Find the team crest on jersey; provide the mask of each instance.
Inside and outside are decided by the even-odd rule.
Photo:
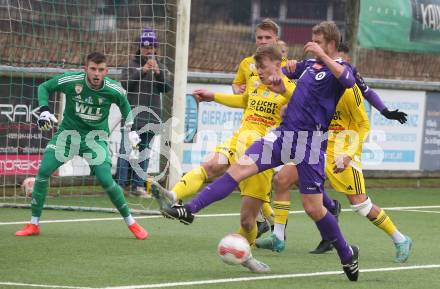
[[[318,72],[320,73],[316,74],[315,79],[319,81],[320,80],[321,80],[325,77],[326,73],[327,72]]]
[[[270,93],[267,89],[262,93],[263,98],[264,97],[268,97]]]
[[[254,70],[255,68],[255,63],[251,63],[250,62],[249,67],[250,70]]]
[[[80,84],[76,84],[75,87],[75,91],[78,95],[79,94],[82,92],[83,88],[84,87]]]
[[[98,100],[98,104],[101,105],[102,105],[103,101],[104,101],[103,98],[99,98]]]
[[[254,83],[254,87],[259,87],[261,83],[259,82],[261,81],[256,80]]]

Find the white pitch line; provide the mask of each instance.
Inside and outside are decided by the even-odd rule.
[[[156,284],[134,285],[126,286],[106,287],[100,289],[133,289],[156,288],[187,286],[197,285],[216,284],[224,283],[243,282],[262,280],[285,279],[304,277],[326,276],[331,275],[338,275],[344,273],[341,271],[329,271],[325,272],[303,273],[289,274],[275,275],[271,275],[252,277],[243,277],[235,278],[217,279],[194,281],[181,282],[161,283]],[[401,267],[377,268],[365,269],[359,271],[362,273],[376,272],[399,271],[404,270],[427,269],[440,268],[440,264],[433,264],[431,265],[425,265]]]
[[[423,210],[419,210],[405,209],[407,210],[403,210],[401,211],[410,212],[414,212],[429,213],[433,213],[440,214],[440,211],[431,211]]]
[[[40,221],[40,223],[44,223],[48,224],[53,223],[62,223],[83,222],[108,221],[121,220],[121,217],[113,217],[111,218],[98,218],[76,219],[52,220],[48,220]],[[430,206],[419,206],[397,207],[387,207],[382,209],[386,210],[401,211],[405,211],[421,209],[435,209],[440,208],[440,205],[434,205]],[[196,214],[197,218],[223,217],[228,217],[239,216],[241,213],[223,213],[221,214]],[[3,225],[9,225],[26,224],[30,221],[16,221],[14,222],[0,222],[0,226]],[[163,218],[159,215],[154,215],[152,216],[136,216],[136,219],[150,219]],[[289,214],[302,214],[304,213],[303,209],[298,211],[290,211]],[[342,212],[351,212],[351,209],[343,209]]]
[[[341,271],[328,271],[324,272],[300,273],[290,274],[268,275],[263,276],[230,278],[193,281],[162,283],[151,284],[105,287],[100,288],[92,287],[67,286],[61,285],[32,284],[26,283],[4,282],[0,282],[0,285],[13,286],[19,286],[49,288],[74,289],[133,289],[156,288],[177,287],[184,286],[199,285],[214,284],[243,282],[263,280],[286,279],[305,277],[325,276],[332,275],[339,275],[344,273]],[[428,265],[417,265],[402,267],[393,267],[362,269],[360,271],[361,273],[382,272],[397,271],[423,269],[435,269],[440,268],[440,264],[430,264]]]
[[[31,287],[48,288],[52,288],[71,289],[96,289],[98,288],[85,287],[69,286],[57,285],[37,284],[22,283],[10,282],[0,282],[0,285],[10,286],[23,287]]]

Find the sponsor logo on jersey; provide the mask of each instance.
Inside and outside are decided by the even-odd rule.
[[[94,102],[93,103],[93,98],[90,96],[86,98],[85,101],[85,102],[89,104],[93,104]]]
[[[320,80],[321,80],[326,76],[326,72],[318,72],[320,73],[316,74],[315,79],[319,81]]]
[[[82,92],[83,88],[84,87],[80,84],[76,84],[75,87],[75,91],[78,95],[79,94]]]
[[[100,111],[101,108],[95,108],[84,104],[76,103],[76,115],[81,118],[87,121],[98,121],[102,118],[102,114]]]
[[[347,188],[347,190],[352,191],[353,189],[351,185],[350,184]]]

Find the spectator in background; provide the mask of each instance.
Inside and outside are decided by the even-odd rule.
[[[166,66],[158,60],[158,53],[159,43],[155,31],[147,27],[143,31],[139,38],[139,47],[136,53],[129,63],[127,67],[122,70],[121,84],[127,91],[127,98],[132,108],[139,107],[148,107],[149,111],[143,111],[135,116],[133,129],[138,131],[148,123],[159,124],[161,120],[162,102],[162,94],[171,90],[171,85]],[[145,183],[145,179],[140,176],[132,169],[130,174],[130,162],[137,161],[136,159],[129,162],[125,159],[119,158],[117,164],[117,180],[119,185],[126,189],[132,195],[148,198]],[[145,173],[148,167],[148,159],[145,155],[152,144],[154,133],[150,131],[139,133],[141,140],[139,147],[140,154],[139,159],[140,161],[139,165]],[[120,146],[120,154],[126,154],[124,146]],[[122,135],[121,144],[124,142],[124,135]],[[131,187],[126,188],[127,184]]]

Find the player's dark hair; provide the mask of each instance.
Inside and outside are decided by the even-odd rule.
[[[88,55],[87,54],[86,61],[86,66],[89,62],[93,62],[97,64],[104,63],[106,62],[106,56],[103,54],[99,52],[93,52]]]
[[[282,54],[279,45],[275,44],[269,44],[258,47],[254,56],[255,61],[257,64],[261,63],[263,58],[268,58],[273,61],[282,61]]]
[[[339,30],[335,22],[331,21],[324,21],[312,27],[312,33],[316,35],[317,34],[322,34],[326,42],[335,41],[335,45],[337,49],[338,48],[341,41],[341,35]]]
[[[341,42],[338,48],[338,52],[340,52],[344,53],[349,54],[350,50],[347,44],[343,42]]]
[[[262,22],[257,25],[256,24],[256,28],[267,31],[273,31],[278,38],[280,29],[279,25],[269,18],[266,18],[262,20]]]

